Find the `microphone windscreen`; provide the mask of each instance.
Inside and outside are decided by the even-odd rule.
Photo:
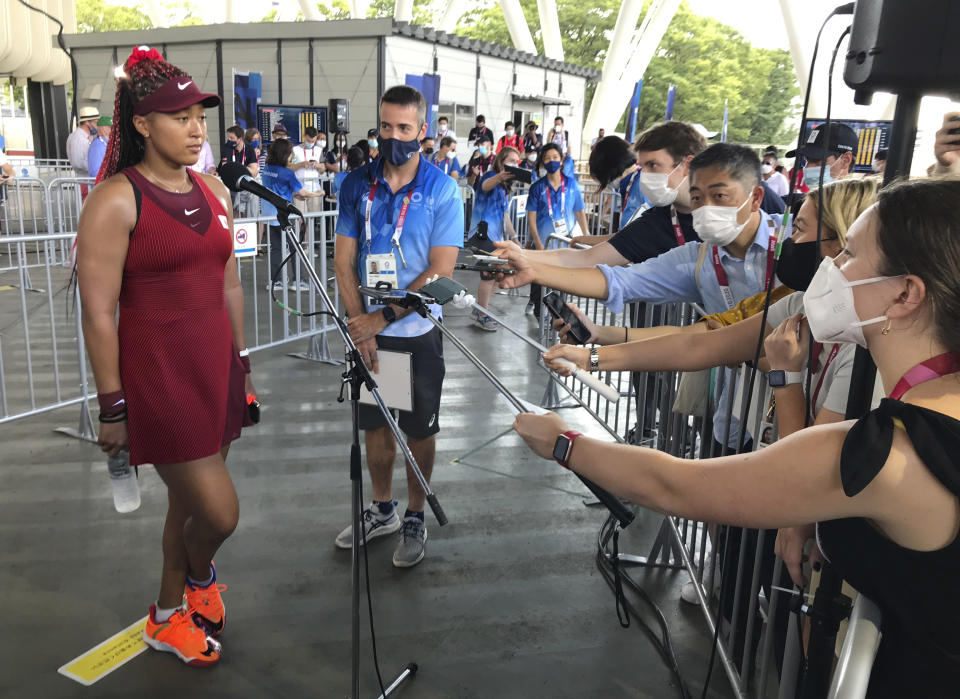
[[[239,186],[240,179],[244,176],[249,176],[249,170],[242,164],[235,162],[227,162],[222,165],[220,171],[220,177],[224,184],[232,191],[240,191]]]

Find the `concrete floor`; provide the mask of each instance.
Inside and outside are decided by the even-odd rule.
[[[262,423],[236,442],[228,461],[241,501],[241,525],[216,558],[229,612],[222,663],[210,670],[191,669],[167,654],[146,652],[87,689],[57,673],[57,668],[142,617],[156,595],[165,500],[162,484],[150,467],[141,472],[142,507],[124,516],[113,511],[105,460],[95,446],[52,433],[54,427],[75,424],[78,409],[71,408],[0,427],[0,697],[347,697],[350,692],[350,555],[333,547],[333,537],[349,521],[349,410],[337,401],[339,368],[286,357],[285,351],[302,351],[304,341],[253,355],[254,377],[264,407]],[[605,512],[582,504],[587,493],[573,475],[532,455],[510,430],[511,408],[448,342],[447,370],[433,486],[451,523],[441,529],[428,513],[428,558],[416,568],[402,571],[391,566],[392,540],[371,544],[369,560],[379,655],[385,682],[411,660],[419,664],[419,674],[395,694],[406,699],[517,697],[678,697],[670,675],[639,628],[621,629],[611,593],[593,564],[597,533]],[[683,572],[635,572],[666,615],[689,688],[699,697],[710,647],[701,612],[677,601]],[[465,311],[451,310],[446,321],[520,396],[538,403],[547,377],[534,363],[534,352],[504,331],[488,334],[471,327]],[[644,554],[660,517],[646,513],[623,535],[621,550]],[[491,305],[533,333],[534,321],[522,315],[526,298],[497,295]],[[378,695],[364,613],[361,678],[364,697]],[[579,410],[566,410],[565,417],[581,430],[601,434]],[[731,696],[724,676],[715,668],[712,697]],[[398,458],[395,494],[404,506],[406,485]]]

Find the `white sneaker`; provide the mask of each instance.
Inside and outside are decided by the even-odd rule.
[[[397,501],[394,501],[394,507],[390,515],[386,517],[382,517],[375,505],[372,504],[361,513],[365,529],[365,537],[367,543],[377,538],[398,532],[402,525],[402,521],[397,513]],[[335,540],[335,547],[342,549],[352,549],[353,524],[351,524],[339,533]],[[361,537],[360,542],[361,547],[365,539]]]
[[[298,281],[300,282],[292,281],[289,283],[288,288],[291,291],[309,292],[312,288],[309,282],[302,280]]]
[[[282,281],[278,281],[272,283],[268,282],[265,288],[268,291],[274,291],[281,292],[284,290],[285,286]]]
[[[535,307],[533,303],[534,302],[529,302],[526,306],[524,311],[526,315],[534,315],[535,311]]]
[[[695,580],[691,580],[683,584],[681,591],[681,599],[685,602],[692,605],[699,606],[700,600],[696,593],[696,585],[698,584]],[[708,600],[714,591],[712,566],[709,563],[703,577],[703,588],[705,596]]]

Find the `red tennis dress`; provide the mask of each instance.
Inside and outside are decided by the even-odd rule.
[[[171,193],[154,185],[132,166],[122,171],[133,186],[138,206],[138,220],[131,234],[119,301],[119,365],[127,406],[131,464],[163,464],[188,461],[212,455],[239,436],[246,412],[244,371],[233,342],[224,293],[224,269],[232,251],[232,237],[225,210],[199,176],[187,169],[194,188],[185,194]]]

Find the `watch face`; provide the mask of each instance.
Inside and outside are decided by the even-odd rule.
[[[769,372],[768,377],[768,382],[771,387],[782,387],[786,385],[786,376],[784,370],[774,370]]]
[[[553,455],[554,459],[562,463],[565,462],[569,446],[569,438],[564,435],[559,435],[554,446]]]

